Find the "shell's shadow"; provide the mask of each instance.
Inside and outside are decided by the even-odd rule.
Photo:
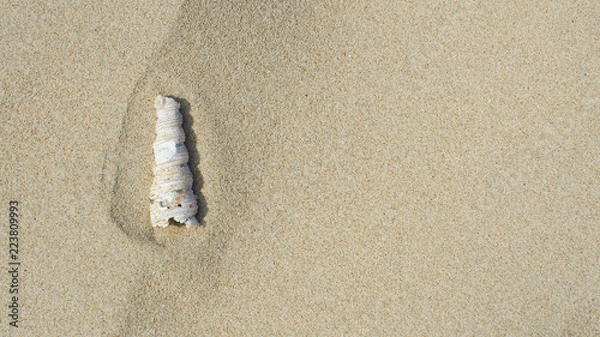
[[[193,189],[196,196],[198,196],[198,209],[197,218],[202,225],[204,225],[204,219],[208,211],[206,200],[204,196],[201,192],[204,182],[202,175],[199,168],[200,159],[200,155],[197,149],[197,136],[192,127],[194,122],[190,113],[191,109],[191,104],[186,99],[178,97],[172,96],[171,97],[180,103],[180,109],[183,119],[182,127],[186,136],[185,145],[189,155],[189,160],[188,165],[191,171],[194,180]]]

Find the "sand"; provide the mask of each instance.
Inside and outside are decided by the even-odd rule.
[[[9,325],[12,275],[3,272],[1,336],[600,336],[600,11],[597,3],[582,1],[419,2],[331,1],[82,1],[69,5],[52,0],[41,2],[13,2],[4,4],[0,22],[1,184],[4,226],[0,233],[2,267],[10,271],[9,201],[18,201],[18,329]],[[203,227],[191,230],[177,227],[153,230],[150,224],[148,195],[152,179],[154,124],[153,99],[159,93],[180,99]]]

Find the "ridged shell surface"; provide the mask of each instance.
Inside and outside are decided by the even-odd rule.
[[[185,134],[182,126],[182,116],[179,110],[180,104],[171,98],[160,95],[155,98],[155,104],[157,120],[156,127],[156,139],[153,146],[155,158],[155,163],[153,171],[154,177],[150,195],[151,203],[150,212],[153,227],[167,227],[171,219],[181,224],[185,224],[187,228],[199,225],[196,215],[198,208],[197,198],[192,189],[194,179],[188,166],[189,155],[184,144]]]

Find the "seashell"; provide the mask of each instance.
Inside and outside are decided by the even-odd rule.
[[[153,146],[155,158],[155,164],[153,170],[154,178],[150,194],[151,204],[150,211],[152,227],[167,227],[171,219],[181,224],[185,224],[187,228],[199,225],[196,215],[198,208],[197,197],[192,190],[193,178],[190,170],[187,164],[189,157],[187,150],[184,144],[185,134],[181,126],[182,122],[182,116],[179,110],[180,104],[172,98],[158,95],[155,100],[155,104],[157,118],[156,131],[157,136]]]

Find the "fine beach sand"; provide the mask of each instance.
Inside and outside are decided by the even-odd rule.
[[[415,2],[381,1],[82,1],[69,5],[53,1],[4,4],[0,23],[1,176],[2,218],[0,253],[3,269],[9,270],[9,201],[19,202],[19,328],[9,327],[10,273],[0,278],[0,336],[600,336],[600,6],[586,1]],[[200,196],[200,228],[151,229],[148,196],[152,178],[154,127],[154,97],[160,93],[181,101],[196,191]]]

